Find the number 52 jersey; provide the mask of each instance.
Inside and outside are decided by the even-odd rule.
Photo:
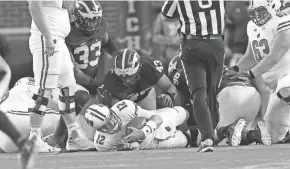
[[[262,26],[257,26],[253,21],[249,21],[249,22],[247,26],[247,32],[255,60],[259,62],[270,53],[271,47],[273,44],[274,39],[276,35],[285,30],[290,29],[290,16],[284,13],[278,13],[275,15],[273,15],[271,19],[266,23]],[[288,50],[288,51],[282,59],[271,69],[263,74],[262,76],[267,86],[273,89],[277,84],[278,79],[282,76],[286,74],[290,73],[290,50]],[[290,48],[290,43],[289,46]]]

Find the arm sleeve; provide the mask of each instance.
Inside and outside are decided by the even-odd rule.
[[[178,0],[166,0],[164,3],[164,4],[161,10],[162,15],[168,18],[172,18],[177,15],[177,6]]]
[[[278,14],[276,14],[280,17],[278,21],[277,19],[277,25],[276,34],[280,33],[281,32],[290,28],[290,16],[288,15],[280,14],[282,15]]]

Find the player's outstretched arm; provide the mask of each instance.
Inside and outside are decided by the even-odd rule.
[[[42,1],[29,0],[28,2],[29,4],[29,6],[28,6],[32,19],[39,30],[45,38],[46,39],[49,41],[52,41],[52,35],[45,21],[45,18],[43,12]]]
[[[148,120],[142,129],[137,129],[133,127],[128,127],[132,132],[128,135],[123,138],[125,142],[130,143],[135,142],[139,142],[137,141],[143,140],[150,134],[160,127],[160,126],[163,122],[163,120],[161,116],[157,115],[152,115]]]
[[[99,66],[97,76],[96,74],[95,80],[96,78],[99,82],[103,83],[105,79],[106,74],[113,68],[113,57],[107,52],[102,49],[101,50],[101,54],[98,65]]]
[[[1,75],[0,84],[0,100],[3,97],[6,92],[7,89],[8,91],[9,82],[10,84],[11,74],[11,70],[9,66],[6,62],[2,57],[0,54],[0,77]]]
[[[99,80],[94,78],[87,75],[79,68],[78,69],[78,65],[75,61],[74,57],[72,53],[72,49],[70,45],[67,42],[67,47],[70,52],[71,60],[73,62],[74,66],[74,69],[73,67],[75,77],[77,84],[83,85],[84,86],[88,88],[96,88],[97,90],[97,86],[98,87],[103,83],[103,79]]]
[[[285,30],[280,32],[277,34],[276,35],[270,48],[270,53],[260,62],[252,69],[254,76],[258,76],[266,72],[275,66],[285,55],[289,50],[290,48],[290,30],[289,28]]]
[[[176,87],[175,85],[171,83],[170,79],[169,79],[164,73],[161,78],[157,81],[156,86],[158,86],[162,91],[162,92],[170,97],[174,103],[174,106],[181,106],[182,104],[183,97],[182,96],[180,92]]]
[[[248,44],[247,49],[245,54],[242,58],[237,64],[237,65],[239,69],[239,73],[243,73],[245,71],[249,70],[254,67],[257,63],[257,62],[254,58],[253,52],[251,48],[251,44],[249,41]]]
[[[166,0],[164,3],[164,4],[161,10],[161,17],[164,23],[165,22],[174,22],[178,21],[178,19],[177,14],[178,16],[177,5],[178,1],[177,0],[171,1],[173,0]]]
[[[116,44],[112,38],[111,36],[110,36],[106,33],[105,32],[104,39],[102,41],[102,48],[104,49],[114,58],[118,51],[118,48]]]

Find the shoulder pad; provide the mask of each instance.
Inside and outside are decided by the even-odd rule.
[[[148,57],[142,57],[141,60],[142,65],[145,66],[147,65],[153,68],[159,72],[162,73],[164,72],[164,68],[162,62],[157,59],[153,59]]]
[[[290,28],[290,15],[286,15],[288,14],[284,15],[280,17],[275,20],[277,24],[276,30],[277,28],[277,33],[285,30]]]
[[[103,18],[102,22],[98,31],[95,35],[96,36],[102,38],[104,38],[105,33],[107,32],[108,26],[107,20],[104,18]]]

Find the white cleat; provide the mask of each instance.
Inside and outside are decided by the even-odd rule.
[[[95,147],[93,141],[91,141],[83,135],[80,129],[75,129],[77,130],[73,130],[69,137],[67,141],[66,148],[67,151],[90,151],[95,150]]]
[[[60,152],[61,150],[60,148],[56,148],[49,145],[47,143],[42,140],[40,136],[36,136],[36,139],[34,141],[35,146],[35,150],[40,153],[45,153],[56,152]],[[30,137],[28,138],[34,138],[32,137],[34,136]]]
[[[229,140],[229,145],[232,146],[239,146],[241,142],[242,138],[242,132],[245,127],[247,123],[244,119],[239,119],[234,125],[230,126],[229,131],[230,135]]]
[[[258,123],[258,127],[261,133],[261,142],[265,145],[271,145],[271,138],[266,125],[263,121],[259,121]]]

